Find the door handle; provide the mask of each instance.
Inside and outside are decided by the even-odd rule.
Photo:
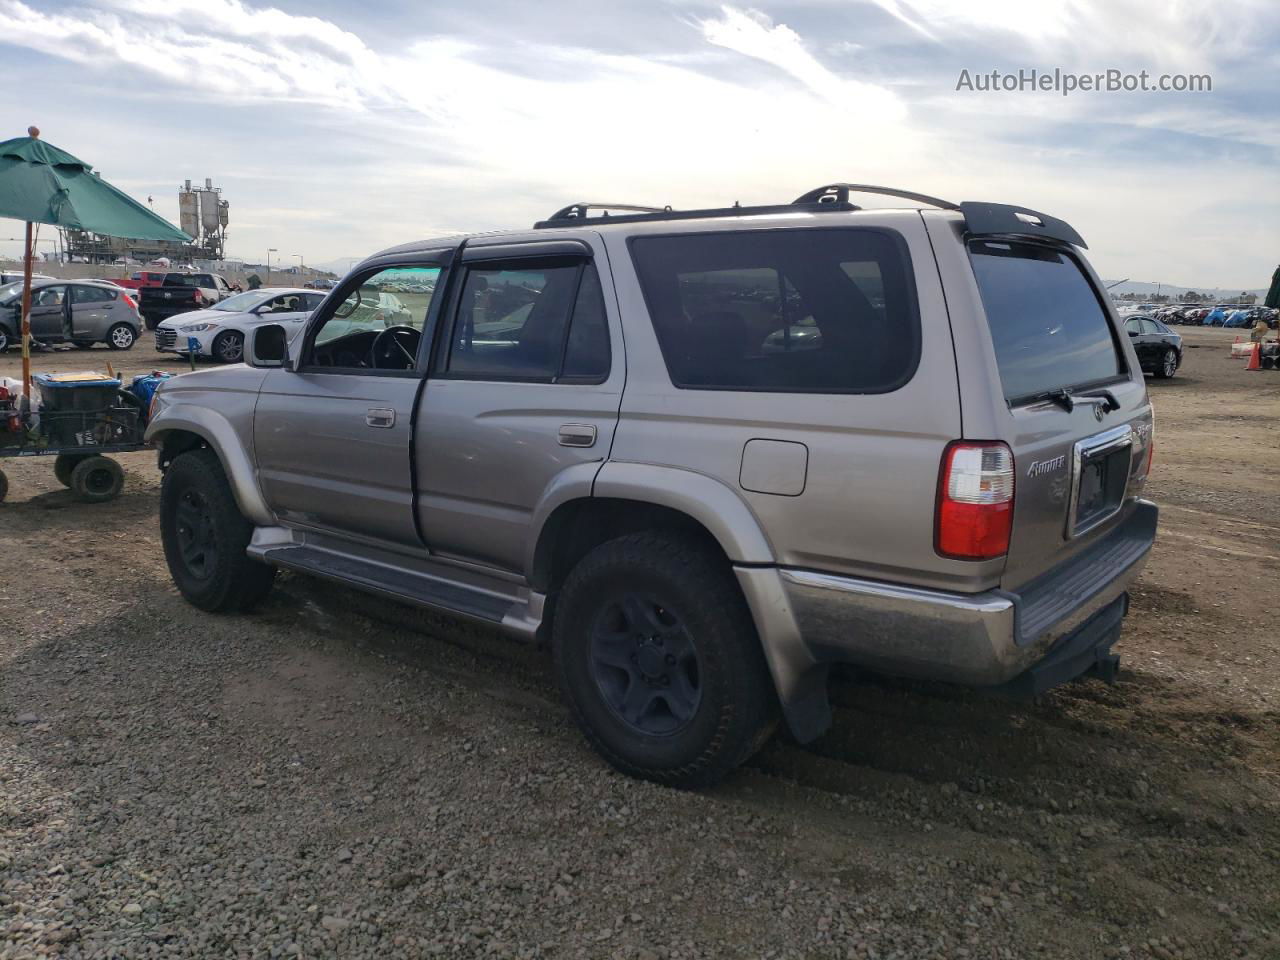
[[[366,425],[370,427],[379,428],[390,428],[394,426],[395,422],[395,410],[391,408],[369,408],[366,413]]]
[[[559,427],[558,440],[560,445],[571,447],[588,448],[594,446],[597,436],[597,429],[595,425],[587,424],[566,424]]]

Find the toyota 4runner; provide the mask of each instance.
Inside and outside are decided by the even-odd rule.
[[[781,714],[801,742],[817,737],[831,722],[825,684],[831,664],[1033,695],[1083,674],[1112,678],[1127,592],[1154,541],[1157,508],[1140,497],[1153,454],[1151,408],[1138,360],[1073,228],[1046,214],[1002,204],[958,203],[886,188],[839,184],[809,192],[792,204],[686,211],[577,203],[528,230],[416,242],[375,254],[350,273],[291,340],[277,324],[251,331],[244,365],[180,376],[159,387],[147,434],[164,469],[160,521],[166,560],[181,594],[204,611],[242,611],[264,597],[281,567],[549,642],[562,691],[589,741],[621,771],[678,786],[709,784],[752,755]],[[920,206],[861,210],[852,193],[897,196]]]

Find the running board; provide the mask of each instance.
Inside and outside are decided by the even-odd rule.
[[[542,595],[522,590],[507,594],[474,586],[421,570],[414,570],[398,564],[369,559],[330,549],[303,544],[295,545],[253,544],[248,550],[251,555],[273,565],[345,584],[353,588],[424,608],[493,625],[524,639],[534,640],[541,617]]]

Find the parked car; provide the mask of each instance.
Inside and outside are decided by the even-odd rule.
[[[109,282],[92,280],[68,280],[51,279],[33,282],[30,321],[32,338],[44,344],[71,342],[77,347],[87,348],[101,342],[116,350],[127,350],[133,346],[142,328],[142,321],[136,304],[127,293]],[[22,282],[0,287],[0,352],[20,344]]]
[[[208,356],[225,363],[242,362],[245,336],[249,329],[262,323],[273,322],[284,324],[291,334],[300,329],[304,320],[324,298],[322,294],[298,288],[260,288],[253,291],[237,294],[207,309],[185,313],[161,321],[155,332],[155,347],[157,351],[190,355],[192,340],[196,345],[196,356]]]
[[[1179,368],[1183,357],[1183,346],[1182,337],[1160,321],[1148,316],[1130,316],[1125,322],[1126,332],[1133,346],[1142,370],[1153,374],[1158,378],[1165,379],[1173,377]]]
[[[223,277],[218,274],[171,272],[166,274],[162,286],[145,286],[140,289],[140,309],[149,329],[155,329],[162,320],[175,315],[209,307],[233,295],[234,291]]]
[[[528,229],[412,243],[370,257],[347,276],[291,341],[283,324],[249,330],[245,365],[178,376],[158,388],[147,437],[161,451],[160,533],[172,578],[185,599],[205,611],[247,610],[266,595],[280,566],[550,642],[559,683],[587,739],[620,771],[680,787],[714,782],[763,744],[780,709],[796,739],[810,741],[830,724],[825,680],[833,664],[1032,695],[1084,674],[1113,678],[1127,593],[1153,542],[1158,508],[1141,498],[1153,450],[1151,405],[1136,353],[1068,223],[1020,207],[947,201],[876,188],[938,209],[858,209],[836,184],[778,206],[595,215],[577,204]],[[378,329],[349,329],[369,290],[416,282],[431,287],[397,323]]]

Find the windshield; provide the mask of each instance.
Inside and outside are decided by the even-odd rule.
[[[247,312],[277,295],[273,292],[252,291],[234,295],[213,306],[211,309],[232,312]]]
[[[1006,400],[1016,402],[1040,396],[1047,392],[1093,384],[1116,378],[1126,371],[1109,319],[1085,274],[1071,255],[1037,245],[989,241],[972,241],[969,247],[973,269],[988,320]]]
[[[15,299],[20,292],[22,287],[21,281],[4,284],[0,289],[0,304],[8,304]]]

